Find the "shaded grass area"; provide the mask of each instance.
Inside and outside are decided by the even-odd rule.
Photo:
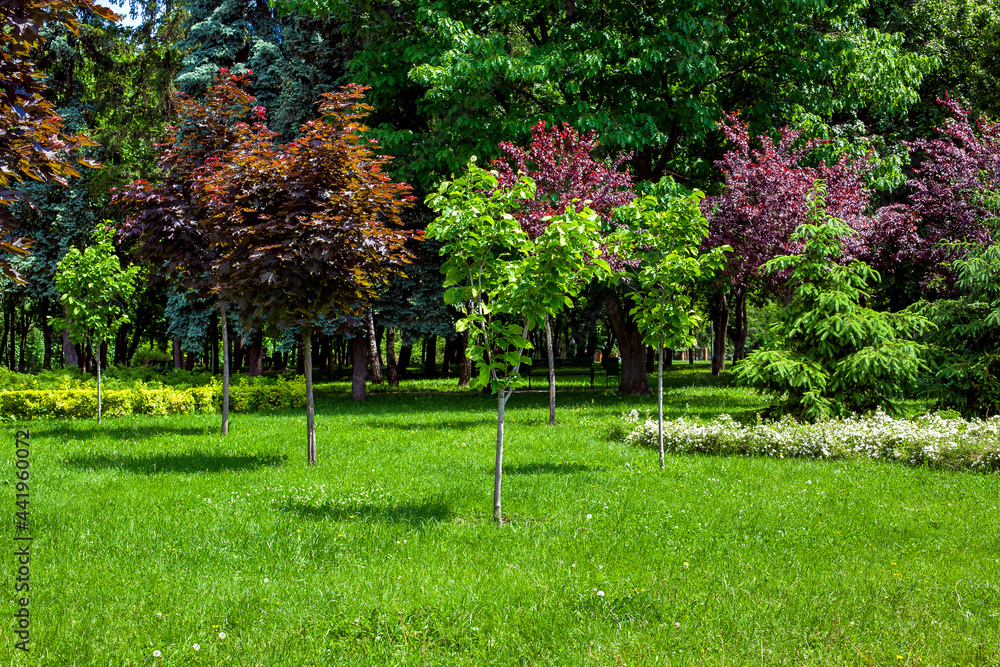
[[[32,421],[32,654],[21,657],[10,640],[0,643],[0,664],[63,665],[514,665],[862,664],[983,665],[1000,663],[1000,477],[938,472],[879,463],[670,456],[661,472],[654,453],[612,441],[607,434],[624,410],[655,409],[654,397],[622,397],[600,391],[561,392],[556,427],[547,426],[547,394],[517,394],[508,405],[504,528],[490,522],[495,400],[478,392],[375,395],[355,405],[334,385],[317,405],[319,466],[306,466],[305,414],[299,411],[235,415],[228,438],[218,436],[218,416],[134,417],[95,423]],[[698,369],[669,375],[668,414],[710,417],[727,410],[751,416],[763,403]],[[13,509],[13,452],[3,456],[6,504]],[[9,558],[4,576],[12,592],[13,564]],[[12,524],[4,521],[3,539],[11,545]]]

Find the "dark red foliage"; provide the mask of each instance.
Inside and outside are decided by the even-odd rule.
[[[302,126],[300,138],[284,146],[273,142],[277,134],[266,127],[264,109],[243,90],[247,77],[230,76],[223,69],[202,102],[178,95],[175,100],[178,121],[157,148],[167,177],[159,184],[138,181],[116,193],[115,201],[132,210],[121,234],[137,241],[141,255],[183,278],[189,288],[213,292],[220,300],[238,305],[246,324],[307,325],[326,312],[350,313],[371,298],[408,256],[402,245],[409,236],[397,230],[401,208],[409,204],[409,187],[392,182],[382,170],[390,158],[374,154],[362,136],[370,107],[362,103],[365,88],[354,84],[325,95],[320,107],[322,118]]]
[[[797,253],[799,248],[788,239],[796,227],[806,221],[807,195],[817,179],[822,179],[827,186],[826,206],[828,213],[843,220],[860,235],[849,239],[846,249],[848,257],[856,257],[884,270],[891,270],[900,253],[910,251],[916,242],[914,219],[901,209],[890,209],[873,216],[868,212],[872,194],[864,180],[868,161],[843,159],[831,165],[806,166],[808,153],[819,144],[816,140],[800,141],[800,132],[786,127],[781,129],[779,141],[775,144],[767,135],[759,137],[760,149],[752,149],[747,125],[735,113],[725,116],[720,126],[734,146],[718,164],[723,174],[725,187],[720,195],[703,199],[703,209],[710,222],[710,246],[729,244],[733,249],[726,269],[736,292],[743,292],[763,280],[775,288],[774,279],[760,275],[760,266],[777,255]]]
[[[982,243],[990,243],[990,227],[994,225],[997,214],[984,205],[981,192],[1000,193],[1000,123],[990,122],[983,118],[971,123],[968,114],[956,101],[947,97],[939,101],[948,112],[949,118],[943,127],[935,128],[943,137],[907,142],[920,161],[908,183],[913,192],[910,196],[910,210],[919,221],[922,240],[915,259],[930,273],[924,284],[942,286],[934,277],[942,276],[948,284],[947,270],[939,265],[948,256],[939,243],[948,240],[965,240]]]
[[[201,170],[212,161],[218,161],[237,145],[237,125],[252,118],[263,119],[263,107],[254,107],[255,99],[244,91],[250,75],[232,76],[222,68],[205,97],[198,101],[180,93],[174,93],[172,108],[175,123],[168,127],[163,140],[156,144],[158,163],[164,173],[163,181],[155,184],[141,179],[114,191],[112,201],[128,210],[129,214],[119,233],[123,241],[137,243],[138,255],[167,275],[178,280],[187,288],[206,294],[216,281],[207,271],[216,256],[202,224],[206,214],[201,196]]]
[[[525,204],[517,216],[523,227],[533,238],[539,236],[547,226],[546,217],[563,213],[568,205],[577,200],[574,206],[578,212],[587,206],[607,220],[614,209],[631,201],[635,196],[630,172],[620,168],[633,157],[629,154],[621,154],[609,163],[594,159],[593,154],[599,145],[593,131],[581,135],[568,124],[547,128],[545,122],[540,122],[531,129],[532,137],[530,146],[525,149],[508,142],[499,143],[499,148],[507,157],[492,162],[501,187],[509,187],[522,175],[527,175],[536,182],[536,199]]]
[[[43,97],[44,86],[30,59],[31,49],[40,43],[43,26],[50,22],[60,23],[77,33],[76,17],[80,11],[93,13],[107,19],[115,19],[116,15],[108,9],[88,0],[23,0],[0,2],[0,250],[24,255],[29,242],[16,236],[16,222],[7,207],[19,199],[33,205],[17,185],[27,179],[67,184],[67,178],[80,175],[70,160],[89,167],[100,167],[98,163],[82,157],[71,158],[70,153],[83,146],[96,146],[86,135],[67,136],[63,134],[62,120],[56,115],[54,105]],[[4,261],[0,260],[0,271],[20,282],[20,276]]]

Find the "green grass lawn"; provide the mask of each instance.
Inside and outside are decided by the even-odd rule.
[[[93,422],[31,421],[32,470],[31,654],[14,650],[14,557],[3,558],[2,575],[8,601],[0,664],[49,665],[723,665],[997,665],[1000,656],[1000,476],[940,472],[885,463],[670,456],[661,472],[655,451],[630,448],[608,435],[621,413],[634,407],[656,410],[654,397],[624,398],[605,391],[563,391],[554,428],[547,425],[547,393],[517,394],[508,405],[504,509],[512,521],[501,528],[491,522],[496,399],[477,393],[444,393],[453,380],[418,394],[372,394],[365,403],[352,404],[342,383],[321,385],[317,413],[319,466],[306,466],[305,411],[233,415],[228,438],[218,436],[218,416],[140,417]],[[669,377],[668,413],[710,417],[726,410],[749,418],[763,405],[755,396],[713,380],[703,368],[677,368]],[[12,520],[3,521],[3,548],[13,551],[14,426],[7,424],[3,499]]]

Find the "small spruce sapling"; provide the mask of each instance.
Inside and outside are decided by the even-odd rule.
[[[857,258],[840,265],[846,239],[856,233],[842,221],[825,212],[825,185],[818,179],[809,196],[808,222],[798,226],[790,240],[804,244],[801,254],[779,256],[762,265],[765,272],[786,274],[794,297],[772,332],[772,339],[765,347],[749,355],[735,371],[738,382],[771,396],[778,410],[809,420],[882,408],[894,413],[897,400],[914,386],[919,373],[927,367],[923,358],[926,347],[912,339],[934,325],[926,318],[909,313],[878,312],[861,305],[869,284],[879,281],[879,273]]]

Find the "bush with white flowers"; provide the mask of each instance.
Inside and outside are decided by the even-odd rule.
[[[861,456],[940,468],[986,471],[1000,470],[1000,417],[967,421],[930,414],[910,419],[894,419],[881,412],[871,414],[804,423],[788,418],[775,422],[741,424],[728,415],[722,415],[708,422],[684,419],[665,420],[662,427],[665,451],[706,454],[837,459]],[[626,427],[625,443],[640,446],[657,447],[657,421],[634,410],[624,416]]]

